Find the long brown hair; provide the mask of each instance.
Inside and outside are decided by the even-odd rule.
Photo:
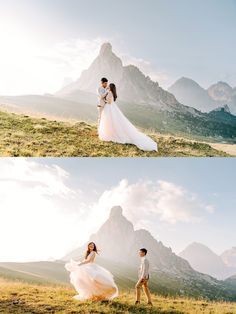
[[[117,91],[116,86],[114,83],[112,83],[108,86],[110,87],[110,91],[111,91],[113,95],[114,101],[116,101],[118,97],[117,95]]]
[[[87,259],[87,258],[91,252],[89,248],[89,247],[92,243],[94,246],[94,247],[93,251],[98,254],[98,252],[96,244],[94,242],[90,242],[87,247],[87,250],[85,254],[85,259]]]

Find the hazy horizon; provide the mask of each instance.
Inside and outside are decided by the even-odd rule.
[[[49,159],[31,158],[24,159],[10,158],[0,159],[0,244],[1,248],[0,261],[32,261],[54,259],[59,259],[71,250],[85,243],[108,217],[111,207],[118,205],[123,206],[124,214],[134,225],[135,229],[143,228],[151,232],[154,237],[176,253],[181,251],[192,242],[198,242],[206,245],[218,254],[236,245],[235,232],[235,223],[236,215],[235,210],[236,200],[234,191],[235,181],[235,163],[233,159],[158,159],[116,159],[114,164],[114,159],[93,159],[53,158]]]
[[[0,61],[0,95],[16,95],[54,93],[64,85],[78,78],[83,70],[87,68],[97,55],[101,44],[107,41],[111,42],[115,52],[121,57],[125,64],[135,64],[147,75],[159,82],[161,86],[167,89],[172,83],[181,77],[189,77],[196,81],[205,88],[219,81],[225,81],[235,88],[236,84],[236,73],[234,68],[236,48],[235,32],[236,24],[236,0],[223,1],[217,0],[197,1],[180,0],[176,2],[168,0],[149,0],[143,3],[132,0],[128,2],[123,0],[118,3],[109,2],[109,9],[97,0],[73,0],[69,1],[61,0],[56,1],[50,0],[12,0],[7,2],[0,0],[0,38],[1,42]],[[129,17],[136,15],[135,21]]]

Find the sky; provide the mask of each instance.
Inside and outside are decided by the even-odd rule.
[[[150,231],[155,238],[178,253],[193,242],[198,242],[206,245],[218,254],[236,245],[235,225],[236,213],[235,179],[236,175],[235,159],[175,159],[171,158],[157,159],[147,158],[137,159],[133,158],[129,159],[58,158],[45,159],[29,158],[5,158],[0,160],[0,261],[19,261],[17,262],[57,259],[88,241],[91,234],[95,233],[108,217],[111,208],[118,205],[122,206],[125,216],[134,224],[135,229],[143,228]]]
[[[125,64],[131,63],[137,65],[145,74],[158,81],[162,87],[167,88],[177,79],[184,76],[192,78],[205,88],[218,81],[225,81],[236,87],[236,70],[235,66],[236,44],[235,32],[236,28],[236,0],[149,0],[145,1],[129,0],[112,1],[108,3],[96,0],[7,0],[0,0],[0,95],[38,94],[53,93],[69,82],[78,78],[83,70],[87,68],[99,52],[99,48],[102,43],[108,41],[112,43],[115,53],[119,55]]]

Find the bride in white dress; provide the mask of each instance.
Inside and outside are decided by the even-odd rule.
[[[108,93],[105,99],[106,100],[106,104],[101,114],[101,118],[98,131],[100,140],[105,141],[118,143],[125,144],[131,144],[135,145],[140,149],[144,151],[158,151],[157,143],[147,136],[141,132],[125,117],[116,104],[117,95],[116,88],[115,84],[110,84]]]
[[[118,289],[114,281],[113,276],[111,273],[102,267],[94,263],[96,257],[97,251],[96,244],[92,242],[88,244],[88,248],[86,252],[84,261],[79,263],[72,260],[64,266],[70,273],[70,279],[71,283],[79,294],[73,298],[79,300],[111,300],[118,296]]]

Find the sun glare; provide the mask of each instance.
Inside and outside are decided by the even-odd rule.
[[[55,64],[49,62],[39,58],[39,56],[43,55],[46,48],[43,43],[44,42],[19,24],[4,20],[0,20],[0,40],[1,44],[0,55],[0,95],[11,95],[34,94],[43,94],[47,92],[53,92],[60,88],[62,81],[59,75],[58,70]]]

